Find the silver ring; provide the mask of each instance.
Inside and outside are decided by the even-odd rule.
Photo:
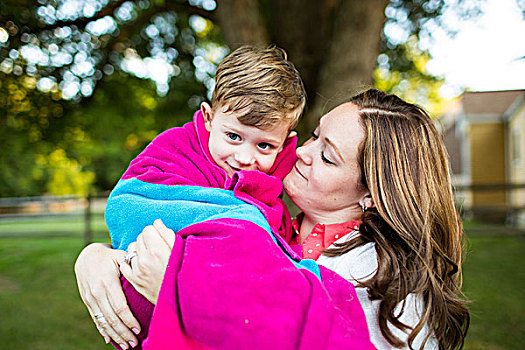
[[[131,260],[135,257],[137,256],[137,255],[136,251],[132,251],[132,252],[127,253],[124,258],[124,261],[129,264],[131,264]]]
[[[103,318],[104,318],[104,317],[103,313],[97,313],[92,316],[96,319]]]

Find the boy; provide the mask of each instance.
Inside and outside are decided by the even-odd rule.
[[[215,87],[212,98],[212,106],[204,102],[195,114],[194,121],[182,127],[170,129],[161,134],[132,162],[111,194],[106,210],[106,221],[114,248],[124,249],[135,240],[145,226],[150,225],[156,218],[162,218],[165,224],[176,232],[181,228],[179,214],[183,210],[193,210],[196,216],[203,219],[207,218],[207,211],[182,203],[167,203],[165,196],[191,192],[194,197],[203,191],[192,186],[233,190],[237,198],[246,200],[246,192],[234,190],[235,184],[240,188],[244,184],[257,184],[259,194],[249,193],[250,200],[265,201],[269,207],[278,214],[267,218],[274,233],[284,234],[288,231],[289,213],[279,196],[282,191],[280,182],[291,169],[295,161],[296,137],[290,133],[297,123],[305,105],[306,95],[299,74],[282,49],[275,47],[261,49],[245,46],[236,50],[226,57],[217,67]],[[270,176],[250,172],[239,175],[244,179],[240,183],[232,178],[235,172],[257,170]],[[136,196],[137,191],[145,193]],[[182,185],[176,188],[169,185]]]
[[[202,102],[200,110],[195,113],[193,121],[181,127],[169,129],[155,138],[138,157],[134,159],[110,195],[105,212],[105,218],[114,248],[126,250],[146,226],[158,219],[175,232],[205,224],[207,232],[195,233],[183,237],[188,246],[194,247],[198,244],[208,247],[228,229],[218,228],[234,222],[239,231],[237,237],[222,238],[222,242],[235,242],[239,235],[249,236],[255,232],[284,246],[290,232],[290,215],[282,199],[282,180],[295,164],[296,136],[291,131],[296,125],[305,105],[306,96],[300,76],[282,49],[275,47],[264,49],[241,47],[230,54],[218,65],[211,105]],[[138,337],[141,343],[146,338],[154,306],[136,292],[128,281],[122,278],[124,290],[130,307],[141,324],[142,330]],[[189,255],[186,261],[203,259],[198,253]],[[196,261],[196,266],[212,266],[203,261]],[[235,250],[234,243],[224,250]],[[209,242],[210,232],[215,232]]]

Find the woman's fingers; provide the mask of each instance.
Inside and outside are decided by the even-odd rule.
[[[133,333],[122,323],[109,303],[109,299],[97,301],[96,297],[92,297],[91,304],[96,304],[90,310],[91,316],[97,328],[108,344],[109,337],[123,349],[128,349],[130,346],[133,347],[137,344],[137,340]]]
[[[137,242],[134,242],[130,243],[128,247],[127,252],[131,252],[136,251],[136,248]]]
[[[123,276],[131,283],[136,290],[140,292],[141,286],[142,288],[141,278],[140,278],[142,274],[140,266],[138,263],[138,254],[134,257],[133,257],[129,263],[126,261],[121,262],[120,267],[120,271]]]
[[[175,241],[175,235],[174,231],[165,226],[161,219],[158,219],[154,221],[153,225],[159,233],[168,246],[170,250],[172,249]]]
[[[165,250],[166,247],[170,252],[173,247],[175,239],[175,235],[174,231],[166,227],[160,218],[154,221],[153,225],[149,225],[144,228],[141,234],[137,237],[136,246],[132,249],[128,248],[128,252],[136,249],[138,254],[145,254],[140,251],[142,250],[147,250],[151,251],[156,252],[160,249]]]
[[[132,285],[135,290],[144,296],[145,296],[145,292],[142,284],[139,278],[138,279],[135,273],[135,272],[131,266],[126,262],[120,264],[120,270],[122,274],[127,281]],[[133,260],[136,259],[135,257]]]
[[[106,344],[112,340],[119,345],[123,349],[128,349],[131,345],[131,347],[135,347],[132,340],[129,344],[114,331],[107,321],[104,316],[96,319],[92,316],[97,329],[103,336]],[[107,333],[109,335],[103,335]]]
[[[133,334],[139,334],[140,330],[140,325],[132,313],[126,301],[125,296],[122,289],[116,289],[108,292],[109,300],[111,307],[122,323],[118,322],[116,331],[123,337],[128,340],[128,343],[133,340],[136,345],[136,338]]]
[[[97,303],[95,298],[91,297],[79,282],[79,289],[81,296],[82,301],[83,301],[87,308],[89,313],[93,320],[99,332],[103,337],[106,344],[109,343],[111,337],[109,335],[104,329],[99,328],[97,321],[99,317],[94,315],[99,315],[103,314],[99,312],[100,308]]]
[[[75,271],[81,297],[85,304],[99,331],[106,341],[111,338],[124,349],[128,348],[138,343],[136,338],[129,328],[141,329],[138,321],[132,316],[123,293],[120,281],[120,273],[118,269],[118,261],[123,258],[125,252],[111,249],[111,247],[103,244],[92,244],[84,249],[79,256],[75,264]]]
[[[131,245],[128,249],[130,259],[120,261],[120,272],[131,284],[136,290],[154,304],[156,303],[165,270],[175,239],[175,233],[164,225],[161,220],[156,220],[153,225],[146,226],[138,237],[136,243]]]

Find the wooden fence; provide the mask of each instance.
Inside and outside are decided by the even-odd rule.
[[[75,217],[76,221],[83,222],[83,237],[86,244],[90,243],[93,239],[92,219],[94,214],[102,215],[109,192],[84,197],[73,195],[59,196],[20,197],[16,198],[0,198],[0,225],[4,222],[11,222],[21,219],[52,217]],[[459,210],[467,217],[482,221],[489,219],[494,222],[503,223],[508,226],[524,228],[525,219],[525,184],[477,184],[465,186],[454,186]],[[514,205],[504,204],[474,206],[464,201],[465,196],[480,193],[499,192],[505,194],[508,198],[521,189],[523,193],[523,202]]]
[[[108,193],[100,193],[95,195],[90,195],[86,197],[74,195],[54,196],[16,197],[0,198],[0,225],[7,222],[28,221],[32,219],[47,218],[70,218],[78,222],[82,222],[84,226],[83,233],[83,237],[86,245],[93,241],[92,219],[94,214],[103,214]]]
[[[517,183],[504,183],[500,184],[485,184],[457,185],[454,187],[457,205],[461,212],[466,216],[471,216],[474,220],[501,223],[511,226],[519,226],[525,224],[525,183],[515,184]],[[476,195],[480,194],[491,195],[499,195],[497,200],[493,202],[489,200],[477,200],[471,199]]]

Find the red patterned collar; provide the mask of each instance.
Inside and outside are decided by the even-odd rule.
[[[339,239],[350,232],[358,230],[361,223],[360,219],[340,223],[326,224],[319,223],[314,226],[311,233],[304,239],[302,246],[302,254],[304,259],[310,259],[317,260],[321,254],[321,252],[327,248]],[[303,213],[300,213],[291,224],[294,231],[294,235],[296,240],[296,244],[299,244],[300,235],[299,230],[300,224],[303,218]]]

